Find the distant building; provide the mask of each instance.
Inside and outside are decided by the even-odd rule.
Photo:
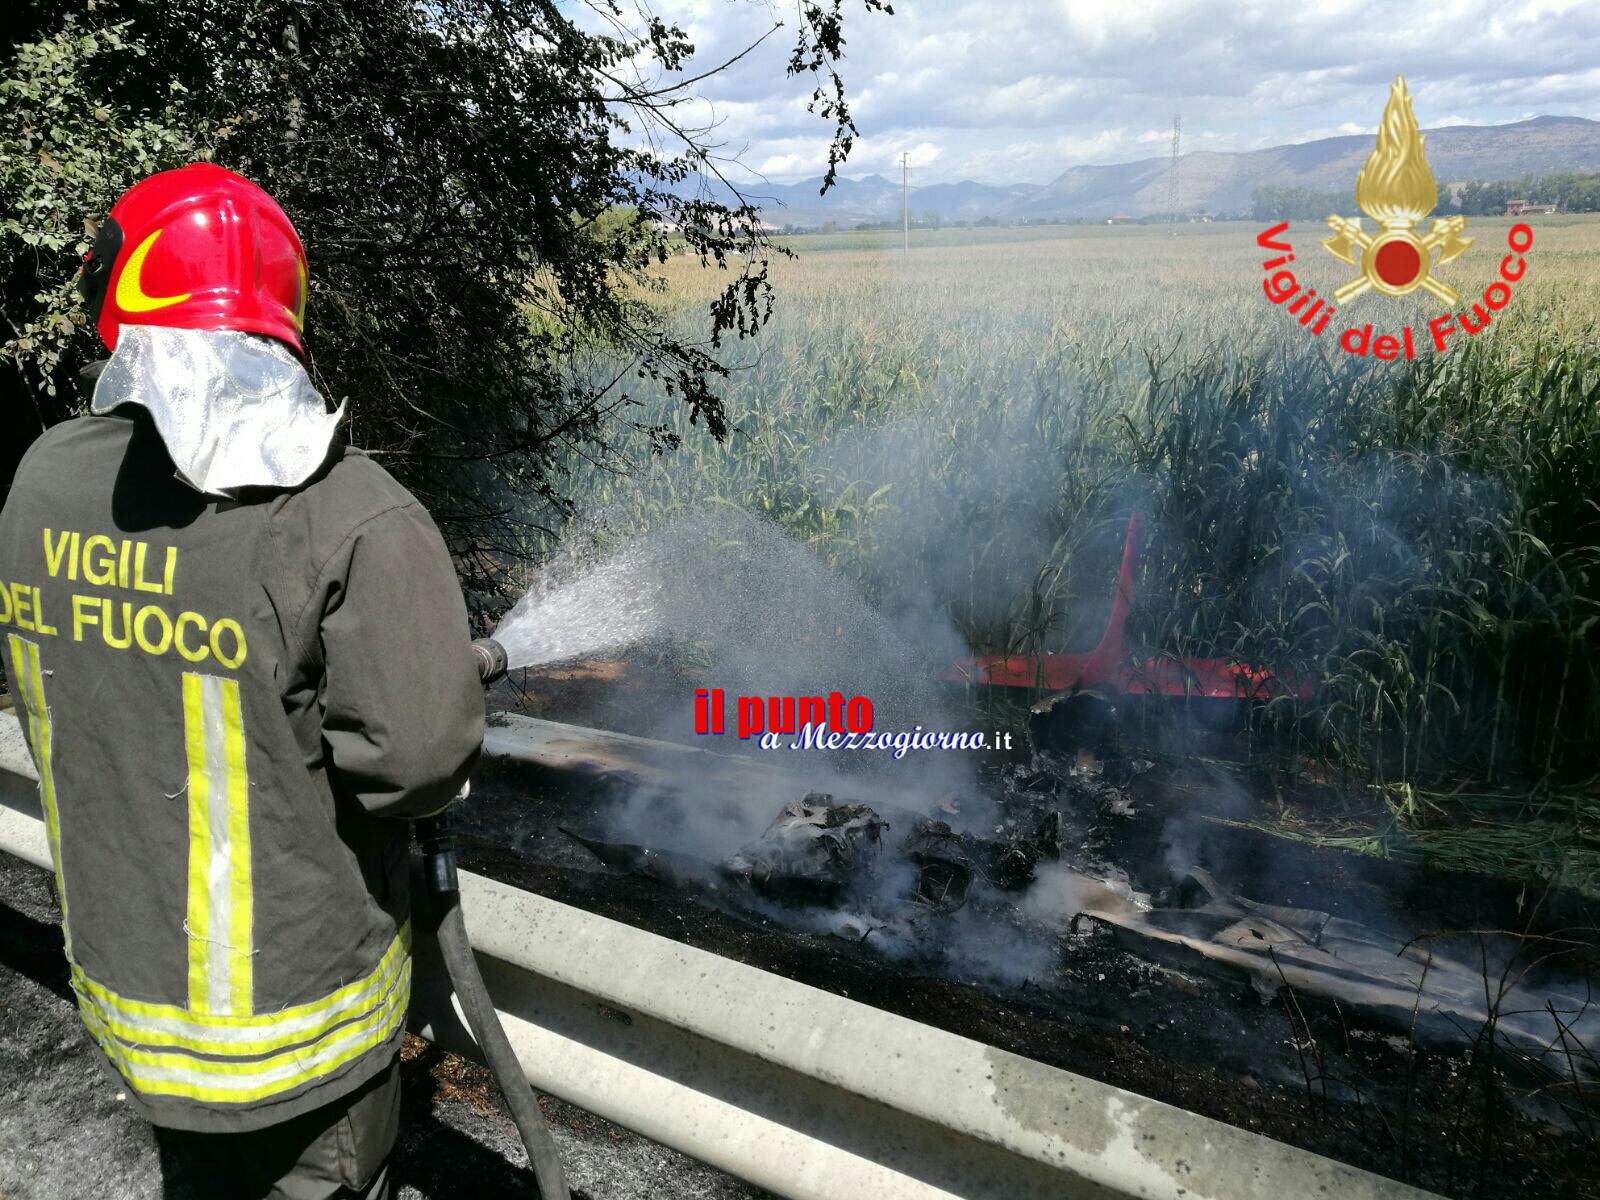
[[[1124,214],[1119,214],[1106,219],[1106,224],[1111,225],[1132,224],[1136,222],[1135,216]]]
[[[1536,203],[1523,199],[1507,200],[1505,215],[1509,217],[1515,217],[1527,214],[1552,214],[1558,211],[1558,203]]]

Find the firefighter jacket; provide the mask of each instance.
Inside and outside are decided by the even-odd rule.
[[[27,451],[0,516],[0,626],[10,686],[37,768],[74,989],[85,1026],[123,1081],[128,1099],[156,1125],[217,1132],[257,1129],[342,1097],[389,1065],[402,1036],[410,988],[408,826],[401,818],[437,812],[459,794],[481,748],[484,713],[461,592],[441,537],[420,504],[367,456],[335,448],[321,472],[300,488],[218,500],[181,483],[148,415],[126,408],[54,426]]]

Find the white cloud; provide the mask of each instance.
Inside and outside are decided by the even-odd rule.
[[[860,135],[845,172],[853,174],[892,170],[905,150],[926,180],[973,178],[995,183],[1049,180],[1071,165],[1164,155],[1174,112],[1183,113],[1184,144],[1214,150],[1242,149],[1374,129],[1393,75],[1405,73],[1423,126],[1510,121],[1541,113],[1600,115],[1600,0],[1401,0],[1331,0],[1287,8],[1273,0],[910,0],[889,17],[847,2],[843,71]],[[698,87],[703,99],[684,112],[716,124],[717,137],[749,167],[779,182],[820,175],[826,164],[829,128],[806,110],[807,81],[786,78],[789,30],[781,30],[755,52]],[[685,27],[699,49],[692,70],[703,70],[743,49],[789,8],[762,0],[651,0],[654,12]]]
[[[803,175],[809,171],[812,165],[812,156],[808,154],[790,153],[770,156],[761,162],[755,169],[760,175],[772,179],[781,179],[791,176]]]

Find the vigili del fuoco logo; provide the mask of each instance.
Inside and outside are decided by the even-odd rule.
[[[1282,239],[1290,227],[1286,220],[1257,235],[1257,246],[1276,255],[1263,262],[1263,289],[1270,303],[1284,307],[1312,336],[1321,337],[1341,308],[1371,290],[1397,298],[1421,290],[1455,310],[1462,294],[1437,272],[1469,251],[1475,240],[1464,236],[1467,221],[1462,216],[1436,217],[1425,235],[1417,227],[1436,208],[1438,185],[1425,157],[1424,142],[1403,77],[1397,77],[1391,87],[1373,150],[1356,178],[1354,194],[1357,207],[1379,227],[1369,233],[1360,217],[1328,216],[1327,223],[1333,234],[1321,242],[1328,254],[1358,269],[1358,274],[1333,290],[1331,302],[1311,288],[1303,288],[1289,264],[1296,260],[1291,242]],[[1507,232],[1507,248],[1497,276],[1469,307],[1443,313],[1427,322],[1427,335],[1436,351],[1445,351],[1453,334],[1475,335],[1490,325],[1493,315],[1511,301],[1512,287],[1526,272],[1525,255],[1534,242],[1531,227],[1518,223]],[[1372,323],[1347,325],[1337,339],[1345,353],[1388,360],[1415,357],[1418,338],[1409,324],[1395,333],[1375,333]]]

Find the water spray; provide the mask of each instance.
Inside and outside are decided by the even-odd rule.
[[[453,820],[448,811],[437,816],[418,820],[414,825],[422,855],[423,875],[436,923],[435,933],[444,963],[468,1026],[494,1076],[514,1120],[543,1200],[570,1200],[557,1147],[486,990],[467,935],[460,904]],[[506,674],[508,658],[504,646],[491,638],[482,638],[472,644],[482,682],[487,687]]]

